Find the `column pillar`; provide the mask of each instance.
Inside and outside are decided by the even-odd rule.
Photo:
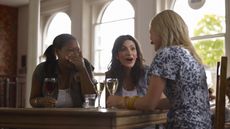
[[[28,41],[27,58],[27,67],[26,82],[26,86],[25,90],[26,95],[25,96],[26,100],[25,105],[27,107],[31,107],[30,102],[29,104],[30,91],[31,93],[32,76],[33,72],[38,62],[38,57],[37,59],[38,51],[39,34],[40,22],[40,0],[30,0],[29,3],[29,14],[28,37]]]

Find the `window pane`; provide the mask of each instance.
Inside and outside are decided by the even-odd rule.
[[[194,46],[196,50],[201,57],[203,61],[203,63],[209,67],[214,67],[216,66],[216,62],[221,60],[220,59],[220,58],[223,54],[224,56],[224,38],[211,38],[213,39],[198,40],[194,41]]]
[[[176,0],[174,7],[174,10],[182,16],[189,28],[190,35],[191,37],[198,36],[214,34],[221,33],[225,33],[225,0],[216,0],[208,1],[206,0],[205,4],[199,9],[195,10],[191,8],[190,7],[187,0]],[[198,32],[201,31],[203,32]]]
[[[215,86],[216,70],[216,65],[219,60],[220,62],[220,58],[223,54],[224,56],[224,38],[222,37],[220,38],[216,38],[200,40],[193,41],[195,49],[202,59],[203,63],[205,66],[206,67],[207,81],[210,87]]]
[[[125,20],[114,22],[97,25],[96,28],[95,27],[97,34],[96,32],[95,47],[95,72],[103,72],[107,71],[107,66],[108,66],[111,59],[112,48],[115,40],[118,36],[123,35],[129,34],[133,36],[134,34],[134,19],[128,19],[130,20]]]
[[[133,18],[134,16],[134,10],[132,6],[128,1],[124,0],[115,0],[113,1],[112,1],[106,9],[104,13],[101,21],[102,23],[105,22],[114,21],[122,19]]]
[[[44,52],[48,46],[52,44],[53,40],[56,36],[60,34],[65,33],[71,34],[71,21],[69,17],[66,13],[60,12],[61,13],[57,13],[54,17],[50,23],[49,27],[48,27],[46,39],[43,45],[43,54]]]

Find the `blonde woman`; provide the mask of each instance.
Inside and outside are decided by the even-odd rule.
[[[206,81],[206,77],[204,68],[201,60],[195,51],[190,40],[187,26],[183,20],[178,14],[171,10],[165,10],[154,17],[151,22],[150,31],[150,36],[151,44],[155,44],[154,45],[157,52],[150,67],[149,73],[149,85],[147,93],[144,97],[131,97],[109,96],[107,103],[108,106],[114,106],[122,108],[134,109],[143,110],[153,110],[156,108],[169,108],[167,123],[167,129],[211,129],[210,105],[209,104],[208,89]],[[160,96],[164,92],[167,97],[168,101],[162,100]]]

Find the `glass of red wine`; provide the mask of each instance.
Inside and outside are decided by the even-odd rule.
[[[45,77],[44,82],[43,86],[44,84],[44,89],[46,93],[46,94],[48,97],[52,97],[53,94],[57,84],[56,81],[56,79],[54,78],[46,78]]]

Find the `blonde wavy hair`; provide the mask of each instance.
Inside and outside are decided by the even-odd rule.
[[[189,34],[188,28],[181,16],[179,15],[175,12],[171,10],[165,10],[161,12],[154,17],[153,18],[150,25],[150,29],[157,33],[160,37],[162,39],[162,43],[161,48],[163,47],[167,47],[171,46],[178,45],[182,46],[189,51],[194,58],[201,64],[202,64],[202,61],[198,54],[196,52],[194,48],[190,39]]]

